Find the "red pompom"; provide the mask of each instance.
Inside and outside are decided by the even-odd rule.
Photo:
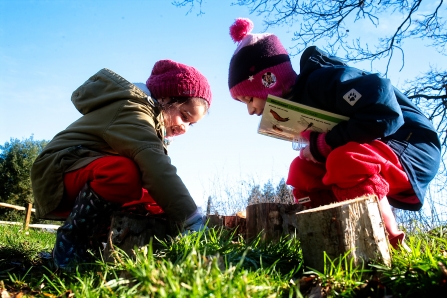
[[[230,35],[234,42],[240,42],[246,35],[250,33],[254,26],[252,21],[250,19],[246,18],[239,18],[235,20],[235,21],[230,27]]]

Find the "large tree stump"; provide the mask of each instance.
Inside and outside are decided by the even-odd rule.
[[[347,257],[352,260],[355,266],[361,265],[362,262],[375,261],[389,265],[391,260],[387,237],[376,196],[366,196],[355,199],[303,211],[297,213],[298,236],[300,240],[305,266],[318,270],[323,273],[324,265],[324,251],[331,260],[347,254]]]
[[[175,228],[164,216],[146,216],[135,214],[118,212],[113,215],[110,229],[104,255],[105,261],[111,262],[115,260],[116,254],[115,247],[117,247],[131,257],[135,256],[134,251],[135,247],[140,248],[150,243],[151,239],[153,240],[153,246],[157,248],[157,241],[154,239],[155,237],[162,240],[176,232]]]
[[[296,213],[302,209],[302,205],[296,204],[266,203],[260,203],[258,204],[249,205],[246,209],[246,236],[248,241],[252,240],[261,233],[261,239],[265,241],[274,241],[279,240],[281,236],[288,235],[294,236],[298,228],[296,218]]]

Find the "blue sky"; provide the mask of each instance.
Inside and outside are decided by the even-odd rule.
[[[197,11],[187,14],[189,8],[177,8],[168,1],[113,1],[100,1],[0,0],[0,145],[12,138],[24,139],[33,135],[36,140],[49,139],[81,116],[70,101],[71,93],[88,78],[102,68],[109,68],[132,82],[145,82],[155,62],[161,59],[170,59],[196,67],[208,78],[213,91],[213,102],[209,114],[185,135],[176,138],[169,149],[169,154],[181,177],[199,205],[204,205],[207,197],[221,189],[239,191],[243,181],[251,181],[263,185],[269,178],[275,183],[287,175],[288,166],[297,153],[289,143],[256,134],[259,118],[254,116],[249,117],[243,105],[231,99],[227,86],[228,65],[236,46],[228,35],[229,27],[237,17],[250,17],[255,24],[254,33],[261,33],[264,29],[261,17],[250,15],[247,7],[233,6],[226,0],[205,2],[202,8],[206,14],[197,17]],[[392,62],[390,77],[396,86],[426,70],[429,63],[440,66],[447,65],[447,59],[419,42],[407,42],[405,70],[398,72],[400,61]],[[370,27],[357,28],[357,34],[373,37],[388,32],[392,20],[381,20],[380,29]],[[287,48],[292,46],[293,28],[280,27],[268,29],[279,36]],[[299,73],[299,54],[291,59],[295,69]],[[368,62],[356,66],[371,71]]]

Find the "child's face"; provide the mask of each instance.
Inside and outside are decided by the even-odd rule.
[[[164,110],[164,122],[166,130],[166,136],[171,137],[181,135],[187,132],[190,126],[196,123],[204,117],[206,113],[206,109],[204,105],[199,104],[196,102],[192,101],[187,104],[173,105]]]
[[[251,115],[255,114],[258,116],[262,115],[266,102],[266,100],[260,98],[247,96],[237,96],[237,99],[242,102],[246,104],[249,115]]]

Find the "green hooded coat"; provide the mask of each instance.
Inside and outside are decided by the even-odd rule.
[[[110,155],[118,155],[126,157],[134,161],[141,173],[142,185],[172,220],[179,222],[183,221],[195,212],[197,207],[184,184],[176,172],[176,168],[172,165],[164,143],[164,129],[163,119],[157,102],[137,87],[109,69],[102,69],[72,93],[72,101],[75,106],[83,115],[64,130],[56,135],[37,158],[32,166],[31,177],[37,218],[51,218],[47,215],[55,209],[63,198],[64,188],[64,173],[81,168],[99,157]]]

